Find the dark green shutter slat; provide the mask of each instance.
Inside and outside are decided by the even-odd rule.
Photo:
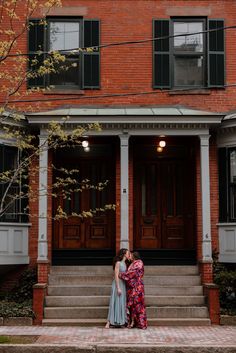
[[[100,20],[84,20],[84,48],[92,47],[96,49],[91,52],[84,52],[82,55],[82,65],[83,69],[82,82],[83,88],[91,88],[89,89],[96,88],[94,89],[100,88],[100,49],[95,47],[97,47],[100,45]]]
[[[99,21],[97,20],[84,20],[84,47],[94,47],[99,46],[100,42],[99,44]]]
[[[169,26],[169,20],[153,20],[153,38],[168,37],[161,40],[157,40],[153,42],[153,88],[170,88],[170,55],[169,32],[170,34]]]
[[[227,214],[227,163],[227,149],[225,148],[219,148],[218,152],[219,180],[219,221],[222,222],[227,222],[228,215]]]
[[[224,27],[224,20],[209,19],[208,24],[208,28],[210,31],[208,34],[208,87],[223,87],[225,83],[225,61],[224,38],[224,30],[214,31],[211,32],[211,30]]]
[[[44,25],[39,23],[41,23],[41,19],[30,19],[29,21],[28,42],[29,64],[29,69],[33,71],[36,71],[43,63],[44,58],[44,54],[40,55],[37,54],[37,51],[43,51],[45,50],[44,39]],[[45,82],[45,78],[44,76],[40,76],[40,77],[33,78],[29,78],[27,84],[28,82],[28,87],[44,87]],[[35,57],[38,62],[37,65],[33,65],[33,61]]]

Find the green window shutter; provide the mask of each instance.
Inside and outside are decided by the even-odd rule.
[[[165,38],[167,39],[153,41],[153,88],[170,88],[170,38]],[[170,29],[169,20],[164,19],[162,20],[153,20],[153,38],[165,37],[169,37]]]
[[[28,25],[29,25],[28,36],[28,54],[29,58],[28,69],[33,72],[31,73],[37,72],[38,68],[43,65],[44,58],[44,54],[37,54],[38,51],[43,51],[45,50],[44,39],[45,26],[41,23],[42,19],[30,19]],[[29,88],[36,87],[44,87],[45,83],[45,74],[44,76],[40,76],[36,77],[28,78],[27,83]],[[35,58],[37,61],[37,63],[34,62]]]
[[[82,86],[85,90],[86,88],[91,89],[96,89],[100,88],[100,49],[98,48],[90,52],[86,52],[82,53],[82,71],[83,69],[82,78]],[[84,41],[83,45],[86,49],[86,47],[98,47],[100,44],[100,20],[84,20]]]
[[[227,208],[228,200],[228,186],[227,177],[228,179],[227,172],[227,149],[225,148],[219,148],[218,152],[218,156],[219,176],[219,221],[222,222],[227,222],[228,218],[228,206]]]
[[[223,87],[225,83],[225,57],[224,30],[220,30],[218,31],[213,31],[208,32],[208,87]],[[224,27],[224,20],[216,19],[208,19],[208,29],[211,30]]]

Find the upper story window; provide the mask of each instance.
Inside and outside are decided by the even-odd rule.
[[[203,33],[195,34],[188,36],[181,36],[184,34],[191,33],[195,33],[202,32],[205,28],[203,21],[187,21],[177,20],[172,22],[172,28],[173,36],[182,35],[178,37],[173,37],[173,51],[172,55],[173,69],[173,86],[176,87],[194,87],[201,87],[205,85],[205,76],[204,72],[205,68],[205,57],[206,53],[205,48],[205,36]]]
[[[54,51],[58,51],[65,56],[65,61],[54,65],[50,73],[46,75],[36,75],[28,80],[28,87],[44,87],[52,86],[57,89],[84,89],[89,88],[93,89],[100,88],[100,52],[99,48],[100,40],[100,24],[98,20],[87,20],[79,18],[47,18],[47,26],[44,21],[37,19],[30,19],[28,44],[29,52],[29,69],[31,73],[37,73],[39,69],[44,67],[44,60],[50,57],[50,52]],[[79,48],[91,48],[92,46],[93,50],[85,51],[80,52]]]
[[[224,86],[224,30],[213,31],[215,29],[224,27],[224,20],[218,20],[198,18],[174,18],[170,20],[154,20],[153,27],[153,38],[165,37],[164,39],[154,41],[153,46],[153,62],[154,66],[153,79],[153,84],[154,88],[190,88],[213,87],[220,87]],[[208,34],[204,32],[208,29],[210,30]]]
[[[58,21],[50,20],[48,26],[48,51],[60,51],[65,57],[65,62],[56,66],[55,69],[56,73],[51,73],[48,77],[48,86],[65,87],[76,88],[80,86],[80,71],[79,52],[71,53],[70,54],[70,50],[81,47],[81,36],[80,31],[81,25],[80,21]]]
[[[219,184],[220,216],[220,222],[236,222],[236,148],[219,148]]]

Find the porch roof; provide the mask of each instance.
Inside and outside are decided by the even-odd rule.
[[[205,111],[180,106],[156,107],[151,106],[149,107],[71,107],[26,114],[26,116],[30,124],[35,125],[43,129],[46,128],[47,124],[52,120],[60,122],[63,117],[69,117],[68,121],[64,122],[68,128],[72,128],[76,124],[80,124],[99,123],[103,130],[102,134],[118,134],[125,132],[136,135],[141,133],[141,135],[146,134],[157,133],[167,133],[174,134],[177,129],[179,135],[195,135],[214,127],[219,126],[224,114]]]
[[[61,108],[53,110],[39,112],[26,114],[28,117],[37,116],[93,116],[142,116],[205,116],[223,116],[224,114],[217,113],[213,112],[194,109],[186,107],[178,106],[165,107],[160,107],[95,107],[75,107]]]

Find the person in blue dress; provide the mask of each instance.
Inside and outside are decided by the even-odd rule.
[[[114,259],[113,261],[114,277],[112,284],[108,315],[106,324],[105,328],[109,328],[112,326],[117,327],[121,327],[127,325],[127,319],[126,296],[126,285],[125,281],[119,278],[119,273],[126,272],[127,268],[126,261],[129,260],[130,254],[129,249],[122,248]]]

